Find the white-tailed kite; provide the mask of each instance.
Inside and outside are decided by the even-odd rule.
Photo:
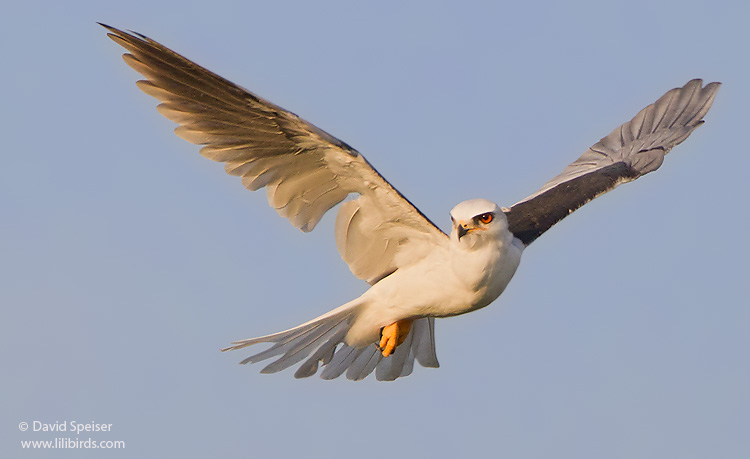
[[[200,153],[211,160],[225,163],[227,173],[241,177],[243,186],[251,190],[266,189],[270,205],[304,233],[312,230],[327,211],[353,194],[358,196],[341,204],[334,224],[338,251],[355,276],[372,285],[362,296],[295,328],[265,336],[233,342],[226,350],[236,350],[259,343],[272,343],[271,347],[243,360],[242,364],[277,358],[261,371],[271,374],[303,361],[294,377],[310,377],[322,366],[322,379],[334,379],[346,371],[347,378],[360,381],[374,371],[378,380],[392,380],[411,373],[415,359],[424,367],[438,367],[435,349],[434,319],[462,314],[487,306],[501,294],[517,269],[523,250],[550,227],[595,197],[659,168],[670,149],[685,140],[703,121],[721,83],[703,84],[698,78],[670,91],[593,146],[537,192],[507,209],[481,198],[462,202],[451,210],[452,232],[447,236],[379,174],[358,151],[315,126],[194,63],[149,38],[104,25],[109,37],[128,51],[123,57],[126,63],[147,79],[136,82],[140,89],[159,100],[158,112],[181,125],[174,130],[179,137],[202,146]]]

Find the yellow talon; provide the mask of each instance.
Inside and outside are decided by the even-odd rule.
[[[381,338],[379,343],[379,347],[384,357],[387,357],[393,353],[396,347],[402,344],[408,335],[410,331],[412,320],[408,319],[404,319],[396,322],[383,328],[381,332]]]

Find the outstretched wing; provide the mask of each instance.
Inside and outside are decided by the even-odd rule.
[[[510,231],[527,246],[556,223],[591,200],[623,183],[634,180],[660,167],[666,154],[675,146],[681,143],[700,125],[712,104],[720,85],[715,82],[702,87],[702,79],[693,79],[681,88],[672,89],[654,103],[643,109],[630,121],[620,126],[593,146],[535,193],[514,205],[506,213]]]
[[[434,245],[447,242],[447,236],[394,188],[353,148],[295,115],[209,71],[143,35],[125,32],[102,24],[109,31],[108,36],[128,51],[123,57],[126,63],[147,79],[136,82],[139,88],[160,101],[158,112],[181,125],[174,130],[179,137],[204,147],[199,152],[207,158],[224,163],[227,173],[242,177],[242,184],[251,191],[266,187],[270,205],[302,231],[311,231],[327,211],[353,193],[361,196],[342,207],[336,226],[336,238],[341,255],[358,277],[373,283],[405,264],[415,262]]]

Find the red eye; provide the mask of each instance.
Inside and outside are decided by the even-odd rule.
[[[486,213],[479,216],[480,223],[481,222],[485,224],[488,224],[493,221],[494,215],[491,213]]]

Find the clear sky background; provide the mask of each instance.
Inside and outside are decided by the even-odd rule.
[[[15,2],[4,5],[0,19],[2,162],[0,169],[0,353],[1,363],[0,457],[196,458],[353,457],[672,458],[750,458],[750,310],[748,306],[748,132],[750,12],[747,2],[644,1],[616,2],[253,2],[133,2]],[[294,379],[291,372],[260,376],[261,366],[236,365],[251,352],[219,353],[230,341],[278,331],[310,319],[359,295],[367,286],[350,274],[335,250],[332,213],[310,234],[301,234],[266,205],[264,193],[251,193],[170,131],[176,126],[155,112],[156,101],[135,88],[136,74],[119,59],[122,51],[94,21],[142,32],[222,75],[305,118],[357,148],[434,222],[448,230],[450,208],[466,198],[485,197],[507,207],[533,192],[591,145],[670,89],[697,77],[724,83],[704,125],[667,157],[662,169],[586,205],[530,246],[509,289],[490,308],[437,323],[439,370],[417,367],[411,376],[394,382]],[[20,441],[63,437],[127,442],[120,451],[22,451]],[[113,432],[62,434],[19,431],[19,422],[109,422]]]

